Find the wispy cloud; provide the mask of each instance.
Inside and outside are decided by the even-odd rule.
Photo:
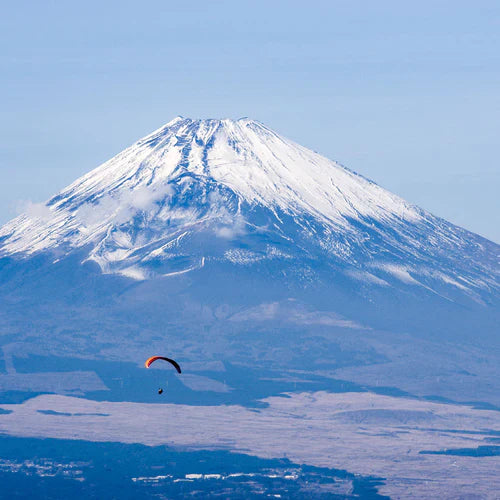
[[[112,220],[116,224],[122,224],[130,220],[133,216],[139,212],[147,212],[153,210],[156,203],[172,194],[172,188],[168,185],[161,188],[149,188],[145,186],[137,188],[132,191],[115,194],[104,195],[97,203],[87,203],[81,206],[76,213],[77,218],[85,227],[90,227],[100,223],[104,220],[108,221]]]
[[[52,217],[53,213],[51,209],[44,203],[36,203],[29,200],[22,200],[17,203],[17,212],[22,213],[32,219],[38,219],[44,221],[48,221]]]

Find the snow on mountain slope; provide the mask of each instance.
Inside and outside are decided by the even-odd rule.
[[[416,286],[447,297],[459,292],[480,303],[498,294],[498,262],[499,246],[431,215],[352,171],[280,136],[260,123],[248,119],[232,120],[195,120],[178,117],[76,181],[46,203],[15,219],[0,229],[0,255],[24,258],[43,252],[52,251],[56,259],[76,251],[83,252],[83,260],[95,261],[104,273],[118,273],[136,279],[190,272],[212,262],[246,266],[265,261],[299,261],[310,272],[312,262],[322,262],[341,269],[349,278],[374,286]]]

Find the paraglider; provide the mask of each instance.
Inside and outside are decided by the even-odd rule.
[[[178,363],[174,360],[166,357],[158,356],[152,356],[145,361],[145,367],[148,368],[150,367],[152,363],[158,360],[162,360],[167,362],[173,365],[178,373],[180,374],[181,373],[181,369]],[[162,395],[163,391],[164,390],[160,387],[158,391],[158,394]]]
[[[146,360],[145,365],[146,368],[149,368],[151,364],[157,360],[163,360],[172,364],[180,375],[181,369],[178,363],[174,360],[169,358],[158,356],[152,356]]]

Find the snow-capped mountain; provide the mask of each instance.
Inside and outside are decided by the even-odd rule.
[[[95,261],[104,273],[117,273],[138,280],[189,272],[218,261],[242,267],[264,262],[301,262],[301,280],[315,280],[315,263],[341,269],[345,275],[366,285],[382,287],[397,285],[417,287],[453,300],[462,295],[480,303],[498,295],[498,246],[428,213],[342,166],[277,134],[260,123],[245,118],[238,120],[195,120],[178,117],[62,190],[44,205],[32,207],[30,211],[5,225],[0,231],[0,255],[24,258],[48,252],[57,260],[78,250],[82,262]]]
[[[272,367],[280,381],[302,376],[317,388],[329,388],[332,377],[372,386],[395,387],[410,394],[439,396],[458,401],[486,401],[500,406],[498,376],[500,304],[499,265],[500,246],[432,215],[336,163],[281,136],[253,120],[195,120],[178,118],[141,140],[57,194],[45,204],[30,206],[29,211],[0,228],[0,344],[5,352],[33,353],[37,356],[84,358],[140,363],[153,352],[175,352],[177,357],[196,366],[227,366],[239,363],[252,367]],[[229,385],[242,383],[237,370],[223,376]],[[250,391],[246,376],[238,397]],[[302,375],[296,369],[308,361]]]
[[[178,117],[76,181],[47,202],[5,225],[0,231],[0,255],[22,258],[48,252],[56,259],[78,251],[82,262],[95,261],[104,273],[117,273],[138,280],[189,272],[218,261],[241,267],[268,261],[271,269],[293,262],[298,280],[328,279],[328,272],[317,275],[317,266],[328,266],[365,285],[375,287],[416,287],[452,300],[467,298],[481,303],[498,296],[498,246],[422,210],[348,169],[280,136],[260,123],[245,118],[238,120],[194,120]]]

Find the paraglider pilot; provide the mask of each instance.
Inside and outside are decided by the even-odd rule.
[[[158,356],[152,356],[146,360],[145,365],[146,368],[149,368],[152,363],[157,360],[163,360],[173,365],[178,373],[180,374],[181,373],[181,369],[178,363],[174,360],[169,358]],[[163,389],[160,387],[158,390],[158,394],[160,395],[163,393]]]

